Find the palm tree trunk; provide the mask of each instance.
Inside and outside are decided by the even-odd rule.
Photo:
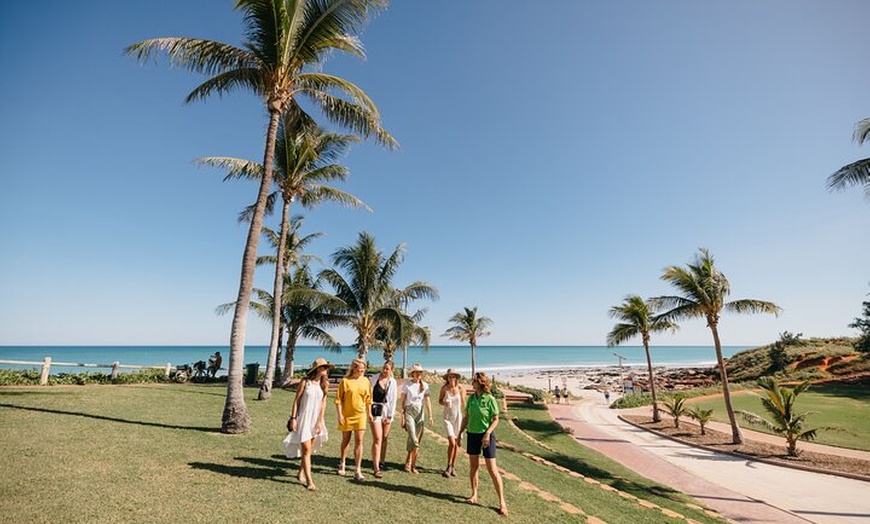
[[[270,110],[270,119],[264,155],[264,171],[243,254],[240,283],[231,328],[228,371],[227,395],[222,416],[221,431],[227,433],[243,433],[249,431],[251,426],[251,419],[244,400],[243,370],[247,316],[251,298],[258,246],[268,194],[272,182],[274,153],[280,112]]]
[[[264,380],[260,387],[258,399],[264,401],[269,400],[275,375],[276,360],[281,333],[282,301],[284,260],[284,252],[286,248],[286,242],[288,227],[288,220],[290,201],[283,200],[282,213],[273,287],[273,297],[272,326],[269,350]]]
[[[475,343],[470,343],[471,349],[471,373],[472,377],[474,377],[476,370],[476,368]]]
[[[288,337],[286,344],[282,339],[281,344],[285,349],[284,353],[285,357],[284,366],[280,380],[280,387],[285,387],[289,382],[292,377],[292,369],[294,356],[290,350],[290,341]],[[285,329],[282,332],[282,337],[287,334]]]
[[[651,360],[651,356],[649,348],[649,342],[645,336],[643,341],[645,350],[648,367],[648,377],[653,407],[653,422],[660,422],[661,418],[658,407],[656,393],[653,369]]]
[[[710,322],[710,326],[713,336],[718,365],[722,382],[723,396],[732,431],[732,444],[743,444],[743,439],[742,434],[732,405],[728,379],[721,347],[721,344],[716,323]]]
[[[407,347],[404,347],[402,351],[402,377],[403,379],[407,378],[407,367],[406,363],[407,359]]]

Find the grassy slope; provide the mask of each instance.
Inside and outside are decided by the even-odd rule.
[[[0,459],[0,490],[4,501],[0,520],[11,522],[175,522],[298,521],[302,520],[419,522],[422,515],[449,521],[504,522],[495,512],[496,498],[485,471],[481,477],[481,506],[469,506],[462,501],[468,492],[467,461],[459,460],[459,479],[443,479],[439,474],[446,448],[430,438],[425,441],[420,460],[424,473],[414,477],[397,470],[404,458],[404,435],[397,426],[391,441],[388,461],[393,467],[383,480],[359,485],[335,474],[340,436],[335,429],[335,409],[328,409],[329,444],[314,460],[314,473],[320,491],[311,494],[294,480],[298,461],[286,461],[279,446],[293,394],[276,390],[272,402],[254,402],[255,388],[246,392],[255,427],[248,435],[228,436],[214,431],[222,410],[225,390],[220,386],[144,385],[115,387],[102,386],[0,389],[0,421],[5,452]],[[608,523],[669,522],[661,513],[502,449],[499,453],[499,465]],[[518,410],[531,428],[566,452],[562,460],[599,478],[702,522],[714,521],[707,516],[671,500],[684,498],[636,477],[558,432],[541,411]],[[511,522],[585,521],[582,517],[568,515],[557,504],[543,500],[514,481],[505,482]],[[505,424],[498,432],[503,439],[525,448],[536,447]]]

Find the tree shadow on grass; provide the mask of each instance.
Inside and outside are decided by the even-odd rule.
[[[168,429],[176,429],[214,433],[220,432],[219,428],[208,427],[186,426],[153,422],[132,420],[81,412],[68,411],[46,408],[41,408],[4,403],[0,403],[0,408],[7,408],[46,413],[81,417],[99,420],[152,427],[156,427]]]
[[[267,480],[284,484],[295,483],[295,478],[288,476],[286,459],[282,462],[256,457],[236,457],[234,460],[245,462],[251,465],[243,465],[237,466],[225,464],[198,462],[191,462],[187,464],[193,469],[213,472],[240,478],[247,478],[257,480]]]

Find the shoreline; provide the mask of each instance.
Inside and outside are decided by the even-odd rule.
[[[541,369],[508,370],[493,374],[494,380],[510,389],[510,385],[516,385],[550,391],[555,387],[566,387],[573,396],[581,396],[585,390],[621,392],[624,386],[628,389],[646,389],[648,372],[646,366],[633,365],[631,366],[605,366],[553,368]],[[662,365],[653,367],[657,388],[675,390],[712,385],[716,374],[714,366],[698,365]]]

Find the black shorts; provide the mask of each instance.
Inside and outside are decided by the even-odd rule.
[[[467,433],[467,453],[470,455],[480,455],[482,453],[485,459],[492,459],[496,458],[496,439],[494,433],[490,435],[489,445],[485,447],[482,445],[484,433]]]

